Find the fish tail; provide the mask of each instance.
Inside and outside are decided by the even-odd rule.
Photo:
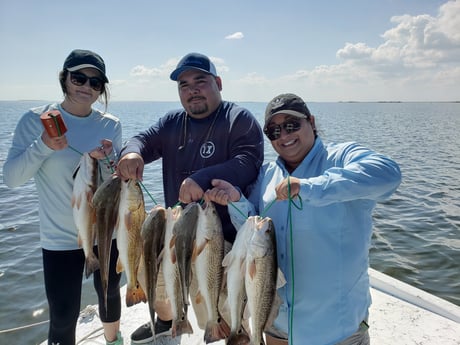
[[[230,328],[225,320],[221,317],[220,316],[217,322],[213,321],[207,321],[204,337],[205,342],[208,343],[214,342],[228,337],[230,333]]]
[[[94,255],[91,255],[86,258],[85,267],[85,275],[87,279],[92,273],[93,273],[100,268],[100,266],[98,258]]]
[[[192,326],[187,318],[184,318],[186,319],[177,322],[173,322],[172,329],[172,338],[174,338],[183,334],[193,334],[193,330]]]
[[[127,307],[128,307],[132,306],[141,302],[147,302],[147,299],[145,293],[138,282],[137,282],[135,286],[129,286],[127,287],[126,298],[126,303]]]

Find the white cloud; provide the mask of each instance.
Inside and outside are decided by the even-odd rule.
[[[321,65],[309,70],[299,70],[276,79],[267,80],[260,76],[248,75],[247,80],[241,80],[241,84],[249,80],[256,82],[260,80],[259,86],[268,89],[295,92],[319,101],[336,100],[382,100],[423,101],[428,99],[447,100],[458,100],[458,91],[460,84],[460,1],[449,1],[440,7],[438,15],[434,17],[426,14],[416,16],[404,15],[391,18],[392,28],[382,34],[383,43],[373,48],[364,42],[352,43],[348,42],[335,54],[341,63],[334,65]]]
[[[241,32],[236,32],[232,34],[226,36],[225,39],[232,40],[237,40],[242,39],[244,38],[244,34]]]

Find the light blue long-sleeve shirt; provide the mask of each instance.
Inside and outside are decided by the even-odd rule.
[[[398,165],[391,159],[355,143],[330,144],[326,146],[318,137],[312,149],[291,175],[301,180],[300,198],[293,199],[299,209],[287,201],[277,201],[270,206],[275,197],[275,187],[289,175],[281,158],[264,165],[248,201],[243,198],[234,205],[240,210],[249,214],[262,214],[273,219],[276,233],[278,264],[287,281],[287,285],[277,290],[283,302],[274,326],[288,334],[292,334],[289,344],[304,344],[319,345],[334,344],[352,335],[367,315],[371,302],[368,271],[369,261],[368,257],[372,231],[372,212],[377,202],[386,199],[394,192],[401,182],[401,174]],[[242,223],[240,214],[234,207],[228,207],[234,223]],[[289,314],[293,307],[293,318],[290,327]],[[289,224],[289,208],[291,212],[293,224]],[[293,261],[293,272],[290,268]]]
[[[77,230],[74,222],[71,201],[73,186],[73,174],[80,161],[81,155],[76,150],[82,153],[87,152],[101,145],[102,138],[112,140],[113,150],[109,157],[110,160],[115,160],[116,154],[120,152],[122,141],[122,131],[120,121],[114,116],[94,109],[90,115],[85,117],[80,117],[69,114],[59,104],[50,104],[41,107],[33,108],[22,116],[14,132],[13,141],[3,168],[3,178],[6,185],[12,188],[23,184],[34,177],[39,200],[40,236],[42,248],[50,250],[71,250],[79,248],[77,242]],[[68,130],[65,134],[68,143],[74,150],[69,147],[63,150],[55,151],[51,149],[42,141],[41,136],[44,128],[39,117],[43,112],[55,109],[59,110]],[[111,170],[103,159],[100,165],[103,180],[111,174]]]

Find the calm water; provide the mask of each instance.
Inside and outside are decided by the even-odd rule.
[[[417,287],[460,305],[460,135],[460,103],[310,103],[310,109],[316,116],[316,122],[325,141],[357,141],[390,156],[400,164],[403,175],[403,183],[390,200],[377,206],[374,214],[375,224],[373,242],[370,255],[372,267]],[[3,175],[0,173],[0,331],[32,324],[47,320],[48,314],[43,284],[41,253],[39,241],[37,198],[33,181],[13,190],[7,188],[3,183]],[[113,102],[108,110],[123,121],[124,140],[147,127],[166,111],[179,105],[179,103],[141,102]],[[46,102],[0,102],[0,171],[3,166],[16,124],[20,116],[29,108]],[[7,333],[0,333],[0,344],[18,343],[19,338],[21,344],[37,344],[47,338],[47,323]],[[162,203],[160,162],[147,166],[143,183],[158,203]],[[84,281],[82,307],[96,302],[91,279]],[[261,122],[265,107],[264,103],[241,103],[253,112]],[[275,158],[271,148],[267,141],[266,150],[266,160]],[[148,196],[145,202],[152,204]]]

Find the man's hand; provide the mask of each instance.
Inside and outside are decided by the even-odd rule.
[[[132,179],[142,181],[143,172],[144,168],[144,160],[139,154],[135,153],[128,153],[122,157],[118,163],[116,168],[116,172],[119,177],[124,180]]]
[[[221,205],[228,205],[229,202],[234,202],[239,201],[241,197],[240,193],[237,188],[236,188],[230,183],[224,180],[218,179],[213,179],[211,182],[214,188],[207,190],[204,197],[206,201],[212,201]]]
[[[204,195],[204,191],[203,190],[194,180],[190,178],[186,178],[182,183],[180,187],[179,194],[179,201],[183,203],[189,203],[194,201],[198,201],[202,199]]]

